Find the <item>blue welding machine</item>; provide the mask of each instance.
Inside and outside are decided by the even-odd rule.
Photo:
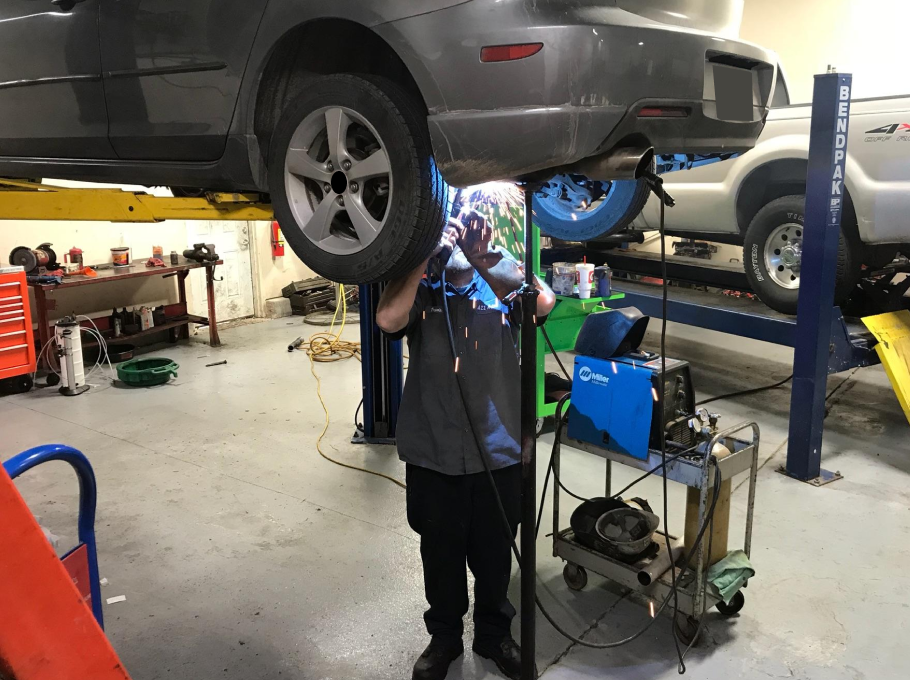
[[[568,414],[568,437],[644,460],[648,458],[650,449],[660,449],[660,414],[658,398],[660,386],[661,358],[657,354],[639,351],[638,346],[643,338],[647,319],[634,310],[644,322],[631,327],[615,314],[629,315],[629,310],[611,310],[591,315],[586,319],[577,343],[571,402]],[[694,444],[694,434],[687,424],[695,409],[695,399],[688,362],[666,358],[666,378],[663,404],[667,439],[687,446]],[[635,336],[632,341],[616,342],[615,337],[624,330]],[[610,355],[616,350],[623,350],[620,355]]]

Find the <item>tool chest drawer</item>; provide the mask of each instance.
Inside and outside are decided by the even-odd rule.
[[[24,272],[20,270],[0,269],[0,378],[6,378],[34,371],[36,355],[27,283]]]

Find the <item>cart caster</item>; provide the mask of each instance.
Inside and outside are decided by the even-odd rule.
[[[574,591],[581,591],[586,587],[588,580],[586,570],[582,567],[571,563],[567,563],[564,568],[563,573],[564,579],[568,587]]]
[[[10,394],[20,394],[29,392],[32,388],[34,383],[32,378],[29,374],[24,374],[3,380],[2,390]]]
[[[49,372],[45,379],[46,386],[51,387],[57,386],[60,382],[60,377],[57,373]]]
[[[725,604],[722,600],[716,606],[717,611],[724,616],[730,617],[739,613],[744,606],[745,602],[744,594],[740,591],[734,595],[729,604]]]
[[[700,635],[699,624],[697,620],[690,616],[680,613],[675,617],[674,626],[675,633],[680,643],[686,647],[695,646],[698,642]]]

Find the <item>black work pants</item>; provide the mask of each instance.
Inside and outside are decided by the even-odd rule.
[[[407,485],[407,516],[411,528],[419,534],[426,595],[429,606],[423,617],[431,636],[461,637],[463,633],[463,618],[469,606],[465,563],[475,577],[474,600],[475,645],[496,649],[500,641],[510,634],[511,621],[516,613],[507,596],[511,572],[511,544],[486,473],[452,476],[409,464],[406,471]],[[515,464],[492,472],[509,520],[511,536],[515,536],[520,519],[521,465]]]

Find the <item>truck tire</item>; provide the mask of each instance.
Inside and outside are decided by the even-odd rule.
[[[366,284],[389,280],[411,271],[426,258],[438,243],[447,215],[449,189],[434,163],[425,114],[412,96],[390,80],[372,75],[331,75],[314,79],[304,92],[287,104],[270,139],[269,184],[275,216],[290,247],[307,266],[332,281],[348,284]]]
[[[799,271],[802,258],[803,227],[805,220],[805,195],[790,195],[771,201],[758,212],[747,229],[744,239],[744,258],[746,275],[753,290],[766,305],[779,312],[796,315],[800,281]],[[842,224],[839,247],[835,287],[835,304],[842,304],[853,291],[861,276],[862,245],[854,238],[845,236],[845,230]]]
[[[645,179],[605,182],[605,196],[591,205],[580,205],[563,193],[551,190],[547,193],[538,193],[535,197],[535,223],[545,235],[568,241],[593,241],[624,231],[644,208],[652,192]],[[562,176],[556,176],[548,184],[554,188]]]

